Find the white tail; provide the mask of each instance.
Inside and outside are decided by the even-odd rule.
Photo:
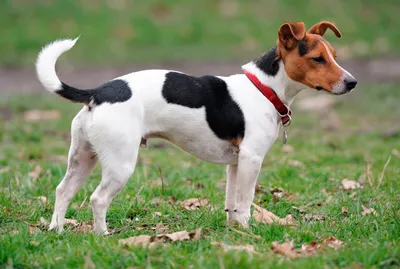
[[[56,73],[55,66],[57,60],[61,54],[71,49],[75,44],[79,37],[73,40],[71,39],[57,40],[51,43],[44,47],[38,55],[36,63],[36,68],[37,76],[39,80],[45,88],[49,91],[54,92],[62,89],[62,84],[58,77]]]

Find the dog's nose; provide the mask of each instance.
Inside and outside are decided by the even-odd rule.
[[[346,86],[346,89],[349,91],[353,89],[357,84],[357,80],[353,78],[349,79],[347,79],[344,81]]]

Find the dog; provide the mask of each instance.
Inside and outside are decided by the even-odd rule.
[[[45,89],[71,101],[85,104],[71,123],[71,141],[66,174],[56,189],[55,207],[49,228],[62,232],[68,204],[91,172],[98,160],[102,167],[102,181],[90,197],[94,220],[94,232],[107,235],[106,213],[111,202],[134,172],[140,146],[145,146],[148,138],[162,138],[203,160],[214,163],[227,165],[226,172],[227,177],[225,206],[228,222],[234,221],[246,227],[250,217],[250,207],[254,197],[256,183],[264,157],[279,135],[279,130],[291,123],[290,105],[294,98],[302,89],[313,89],[339,95],[352,91],[358,81],[337,63],[334,49],[323,37],[328,28],[338,37],[342,37],[339,30],[332,22],[320,21],[307,31],[303,22],[284,23],[279,28],[276,46],[258,58],[242,66],[244,73],[227,76],[203,76],[197,77],[171,70],[145,70],[131,73],[114,79],[96,88],[83,90],[72,87],[60,81],[54,68],[59,56],[73,47],[78,39],[58,40],[44,47],[38,56],[36,64],[37,77]]]

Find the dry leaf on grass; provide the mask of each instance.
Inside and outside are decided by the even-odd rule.
[[[294,150],[293,146],[289,145],[290,144],[286,144],[282,146],[281,151],[286,153],[290,153],[289,154],[294,152]]]
[[[74,219],[67,219],[66,217],[65,222],[66,225],[71,225],[75,227],[79,225],[78,221]]]
[[[361,213],[363,216],[371,214],[376,215],[377,215],[377,213],[375,209],[371,208],[367,208],[366,206],[362,205],[363,212]]]
[[[274,241],[271,246],[271,249],[276,253],[281,254],[289,258],[293,258],[297,257],[297,254],[295,250],[292,242],[287,241],[281,244],[279,242],[275,241]]]
[[[300,162],[302,161],[294,160],[289,160],[288,163],[290,166],[296,167],[303,168],[305,167],[304,163]]]
[[[311,256],[315,254],[321,247],[321,244],[319,244],[314,241],[313,241],[308,244],[302,244],[301,248],[298,251],[299,254],[303,256]]]
[[[313,241],[308,244],[302,244],[301,248],[295,249],[292,241],[287,241],[281,244],[276,241],[272,243],[271,248],[275,253],[281,254],[289,258],[304,257],[312,256],[317,253],[317,251],[327,246],[336,249],[342,248],[345,244],[341,241],[332,236],[325,239],[322,243],[318,243]]]
[[[38,246],[41,244],[37,241],[30,241],[30,245],[33,246]]]
[[[325,243],[330,247],[336,249],[338,249],[344,246],[345,244],[345,243],[339,240],[332,236],[330,237],[326,239],[325,239],[324,243]]]
[[[206,198],[191,198],[186,200],[185,200],[180,203],[182,207],[183,207],[186,209],[191,211],[199,209],[209,204],[209,200]]]
[[[35,122],[48,120],[52,120],[60,118],[61,115],[59,111],[55,110],[30,110],[24,112],[23,115],[24,120],[30,122]]]
[[[41,167],[38,165],[36,165],[34,169],[30,172],[29,171],[29,176],[33,181],[37,180],[39,176],[41,171]]]
[[[35,198],[41,202],[41,203],[46,204],[47,200],[47,197],[43,196],[40,196]]]
[[[46,227],[50,224],[49,223],[45,218],[41,217],[39,219],[39,224],[44,227]]]
[[[307,214],[303,216],[303,221],[309,222],[314,221],[325,221],[325,216],[318,214]]]
[[[350,190],[359,189],[363,188],[363,185],[360,183],[352,180],[344,179],[342,181],[342,188],[345,190]]]
[[[169,234],[161,234],[153,236],[146,235],[142,235],[119,240],[120,244],[128,246],[128,247],[133,246],[149,247],[151,248],[159,244],[170,242],[182,241],[189,240],[199,240],[201,236],[201,230],[200,228],[193,232],[181,231]]]
[[[255,251],[255,247],[249,244],[245,245],[238,245],[234,246],[230,245],[227,245],[221,242],[217,242],[215,241],[210,244],[213,245],[217,246],[222,247],[225,252],[232,251],[246,251],[249,253],[254,253]]]
[[[36,226],[29,225],[29,233],[32,235],[40,231],[40,229]]]
[[[348,209],[346,207],[342,207],[342,211],[341,209],[342,214],[346,214],[344,215],[348,214]]]
[[[159,222],[159,224],[158,222],[154,228],[151,228],[156,231],[156,233],[166,232],[164,231],[168,230],[168,226],[166,226],[161,222]]]
[[[151,199],[150,203],[153,205],[158,206],[163,203],[164,203],[164,201],[162,197],[153,197],[155,198]]]
[[[284,226],[294,226],[295,224],[295,220],[293,216],[289,215],[282,219],[277,216],[271,212],[253,203],[252,205],[253,205],[255,209],[253,212],[253,218],[257,221],[266,224],[270,224],[277,223]]]

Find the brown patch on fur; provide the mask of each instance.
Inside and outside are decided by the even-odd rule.
[[[243,139],[243,137],[235,137],[237,138],[229,139],[228,142],[233,145],[238,147],[241,143]]]
[[[336,34],[340,35],[337,28],[326,22],[322,22],[313,26],[313,32],[317,32],[320,34],[314,34],[309,32],[305,33],[302,42],[305,42],[308,49],[306,54],[301,57],[297,48],[299,41],[297,36],[291,35],[284,23],[279,30],[279,38],[277,42],[277,48],[279,58],[283,60],[286,73],[290,78],[307,86],[313,88],[322,88],[328,91],[332,91],[333,87],[341,80],[343,73],[342,69],[337,65],[329,54],[330,51],[334,59],[336,54],[333,48],[322,36],[325,32],[327,28],[334,29]],[[313,59],[317,58],[322,57],[325,62],[319,63],[314,61]],[[282,31],[286,34],[286,39],[282,39]]]

